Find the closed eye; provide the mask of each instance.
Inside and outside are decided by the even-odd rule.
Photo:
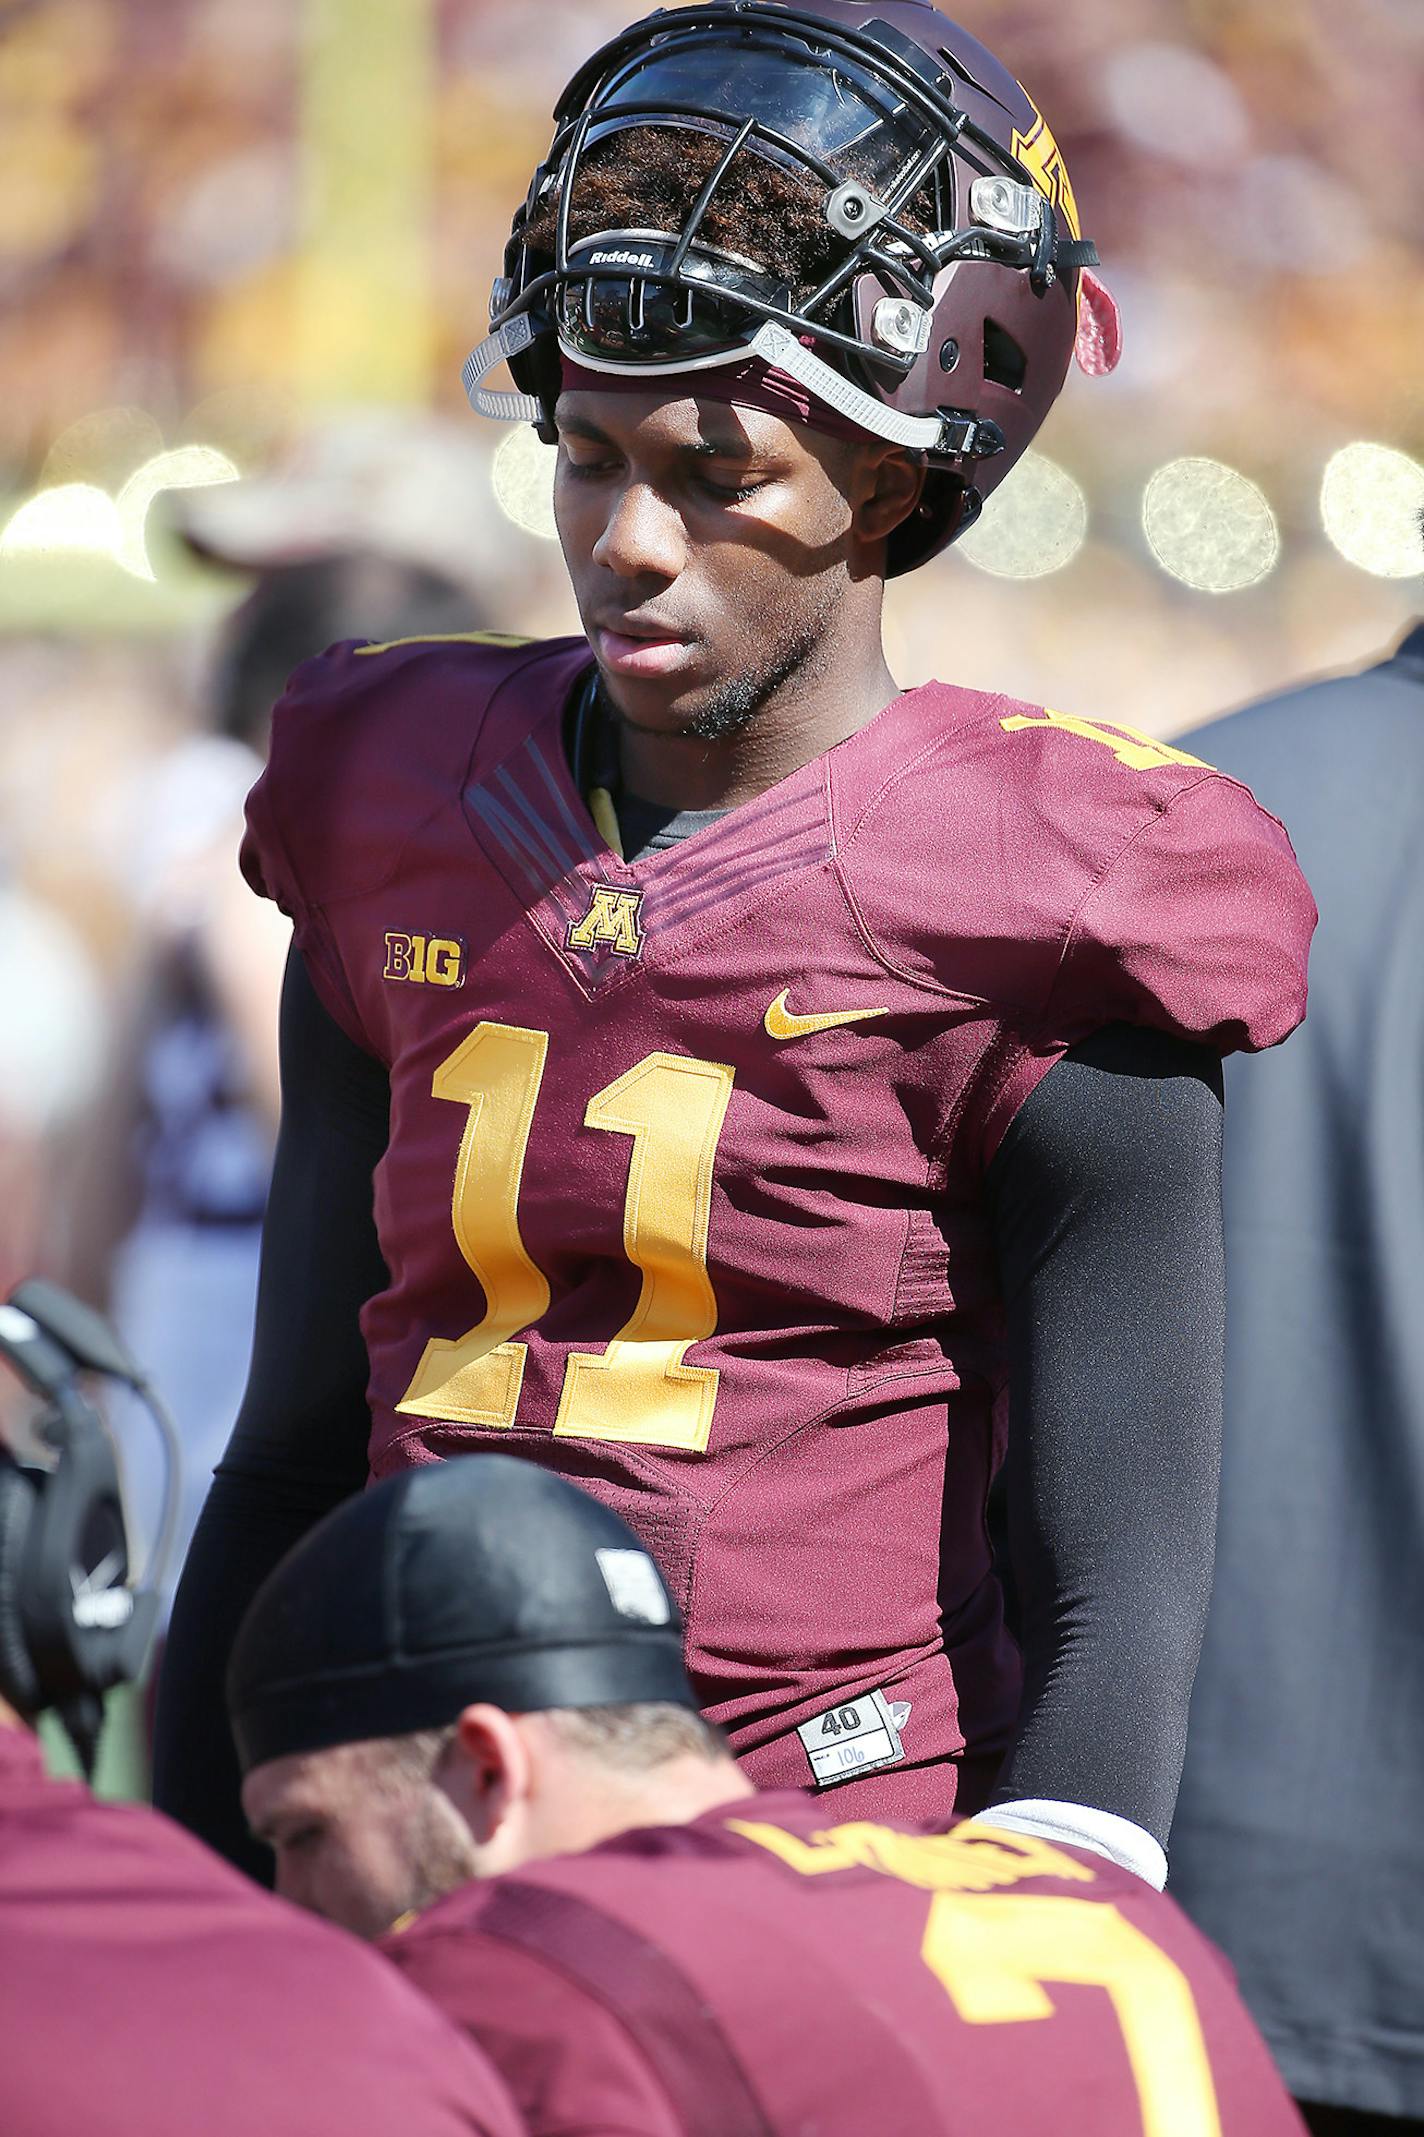
[[[319,1843],[325,1836],[326,1828],[318,1823],[294,1828],[290,1831],[272,1836],[270,1843],[276,1851],[286,1854],[304,1852]]]
[[[747,480],[737,485],[728,485],[703,477],[703,487],[708,493],[721,500],[732,502],[740,502],[750,498],[767,485],[765,479]]]

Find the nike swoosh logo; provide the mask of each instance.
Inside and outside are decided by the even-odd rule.
[[[789,989],[785,989],[769,1006],[764,1016],[764,1029],[773,1040],[786,1041],[863,1020],[889,1014],[888,1008],[883,1005],[800,1015],[793,1013],[788,1006]]]

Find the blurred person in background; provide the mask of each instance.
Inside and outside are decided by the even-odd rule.
[[[132,926],[128,900],[119,892],[121,792],[135,759],[156,752],[172,733],[175,693],[172,663],[163,653],[104,634],[88,640],[66,627],[0,638],[0,995],[0,1283],[6,1288],[36,1267],[63,1258],[62,1229],[109,1232],[91,1200],[73,1213],[67,1189],[73,1159],[104,1088],[119,974],[131,956]]]
[[[220,632],[207,693],[208,726],[184,739],[134,781],[128,883],[145,932],[111,1081],[112,1098],[95,1126],[88,1169],[96,1181],[76,1196],[76,1255],[90,1296],[106,1299],[124,1336],[165,1387],[185,1440],[184,1504],[173,1581],[239,1405],[250,1351],[261,1228],[279,1112],[276,1022],[290,927],[275,909],[251,898],[236,867],[243,803],[265,760],[271,711],[293,669],[338,638],[468,631],[478,620],[478,599],[466,583],[405,556],[336,549],[267,566]],[[248,499],[247,559],[284,530],[269,498],[262,524]],[[140,1472],[150,1443],[127,1433]],[[118,1236],[92,1220],[105,1207],[114,1213]],[[205,522],[207,554],[216,554],[216,538]],[[148,1498],[147,1479],[138,1474],[137,1497]]]
[[[1424,623],[1378,666],[1275,696],[1197,732],[1201,749],[1285,817],[1319,906],[1308,1021],[1287,1047],[1243,1073],[1228,1063],[1224,1173],[1228,1298],[1225,1434],[1215,1588],[1191,1712],[1185,1770],[1172,1838],[1173,1892],[1235,1963],[1243,1992],[1317,2137],[1399,2137],[1424,2130],[1424,1390]]]
[[[279,1892],[373,1939],[497,2062],[536,2137],[617,2131],[624,2137],[851,2137],[993,2130],[1019,2137],[1168,2137],[1286,2137],[1301,2127],[1220,1959],[1163,1895],[1099,1855],[971,1820],[947,1836],[845,1821],[801,1792],[757,1793],[697,1706],[684,1669],[677,1612],[655,1564],[617,1515],[532,1463],[467,1455],[375,1485],[312,1531],[259,1590],[235,1646],[228,1688],[250,1822],[276,1855]]]
[[[515,228],[490,338],[465,367],[475,405],[559,434],[555,512],[586,635],[552,641],[343,647],[301,670],[277,715],[270,768],[249,802],[248,879],[297,922],[283,1005],[284,1106],[248,1391],[184,1574],[160,1699],[159,1800],[235,1849],[236,1787],[211,1705],[242,1606],[287,1544],[370,1475],[493,1444],[588,1480],[640,1528],[686,1598],[693,1681],[759,1783],[838,1790],[839,1807],[935,1822],[996,1796],[1004,1819],[1094,1846],[1159,1884],[1209,1576],[1220,1376],[1219,1054],[1276,1043],[1301,1016],[1312,907],[1280,826],[1198,758],[1112,727],[943,682],[901,692],[881,641],[885,583],[942,553],[1032,437],[1071,367],[1110,368],[1118,334],[1059,152],[1028,92],[973,37],[920,0],[818,2],[808,13],[766,5],[649,17],[581,71]],[[1006,1445],[1025,1642],[1009,1640],[984,1533],[984,1497]],[[479,381],[506,354],[521,393],[490,397]]]
[[[6,879],[0,863],[0,1001],[6,1006],[0,1021],[0,1295],[34,1267],[50,1230],[54,1171],[60,1144],[75,1134],[93,1100],[106,1029],[106,1007],[97,969],[82,936],[50,902]]]

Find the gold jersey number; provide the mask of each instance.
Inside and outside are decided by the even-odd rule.
[[[1113,2005],[1139,2097],[1144,2137],[1220,2137],[1220,2123],[1208,2056],[1190,1987],[1173,1960],[1111,1905],[1084,1899],[997,1894],[980,1897],[940,1894],[933,1901],[920,1953],[967,2022],[978,2025],[1025,2022],[1053,2017],[1055,2008],[1045,1984],[1084,1985],[1104,1990]]]
[[[713,1166],[735,1075],[728,1066],[655,1051],[594,1095],[585,1109],[585,1126],[632,1139],[623,1227],[624,1251],[643,1279],[635,1311],[601,1353],[575,1352],[568,1358],[554,1433],[703,1452],[708,1445],[719,1375],[715,1369],[685,1366],[686,1349],[714,1332],[718,1312],[706,1264]],[[480,1321],[458,1339],[431,1338],[397,1410],[405,1414],[497,1428],[514,1426],[528,1352],[515,1335],[538,1321],[550,1303],[549,1284],[524,1247],[517,1214],[522,1175],[548,1050],[546,1032],[482,1021],[436,1070],[432,1095],[468,1108],[452,1186],[452,1223],[458,1250],[485,1292],[486,1310]]]
[[[922,1837],[860,1821],[803,1837],[767,1823],[732,1819],[729,1828],[769,1851],[802,1876],[816,1877],[859,1865],[933,1893],[919,1954],[967,2024],[985,2026],[1042,2021],[1056,2015],[1049,1985],[1091,1987],[1106,1993],[1117,2020],[1140,2104],[1143,2137],[1221,2137],[1220,2118],[1208,2052],[1190,1983],[1175,1961],[1112,1904],[1091,1899],[1016,1893],[1002,1889],[1038,1875],[1091,1886],[1097,1872],[1039,1837],[967,1823],[948,1834]]]

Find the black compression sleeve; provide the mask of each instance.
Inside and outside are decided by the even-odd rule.
[[[1026,1682],[1019,1738],[1002,1775],[996,1798],[1047,1797],[1114,1811],[1165,1842],[1181,1772],[1188,1704],[1210,1592],[1222,1404],[1224,1289],[1220,1183],[1222,1079],[1215,1055],[1168,1036],[1116,1025],[1075,1048],[1048,1073],[1014,1119],[989,1169],[990,1212],[1008,1315],[1011,1409],[1005,1480],[1011,1562],[1018,1593]]]
[[[241,1410],[194,1536],[178,1590],[161,1673],[155,1736],[154,1801],[240,1865],[261,1874],[267,1858],[247,1838],[238,1803],[238,1773],[226,1719],[222,1683],[229,1651],[246,1605],[268,1571],[318,1517],[366,1484],[369,1425],[366,1354],[357,1319],[362,1304],[386,1282],[372,1211],[372,1174],[388,1140],[389,1089],[385,1068],[352,1043],[323,1009],[298,952],[290,955],[281,1012],[282,1120],[265,1223],[252,1360]]]

